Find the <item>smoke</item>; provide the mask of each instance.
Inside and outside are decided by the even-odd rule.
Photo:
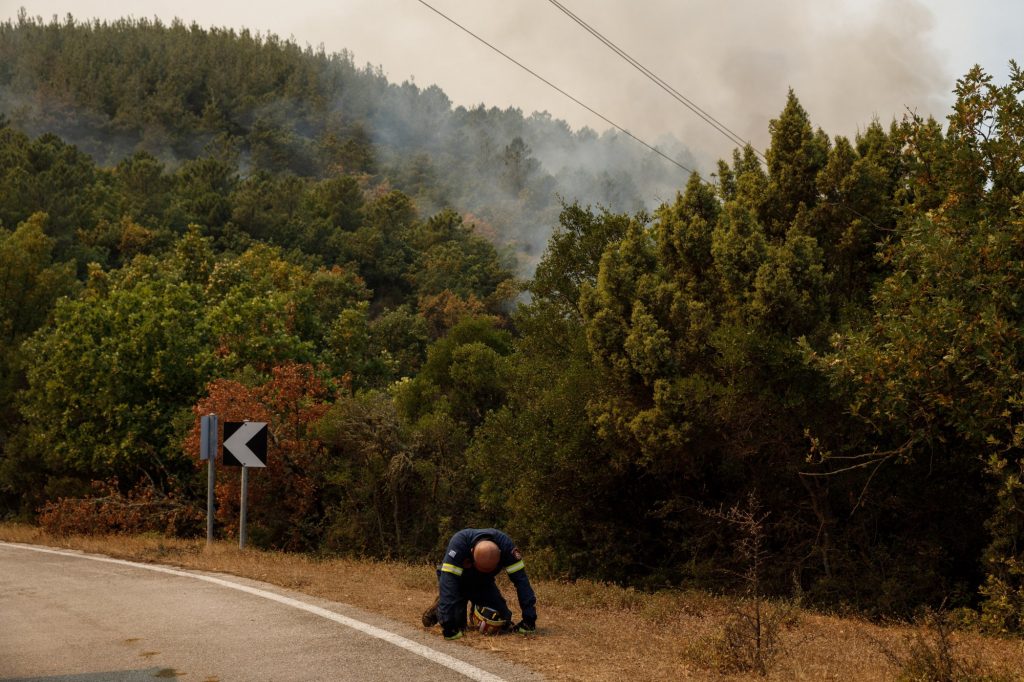
[[[909,109],[923,113],[942,112],[945,92],[953,85],[946,80],[938,55],[927,40],[933,23],[931,12],[914,0],[901,0],[865,5],[859,13],[834,1],[811,4],[790,0],[768,4],[744,3],[752,11],[734,24],[735,47],[715,49],[713,44],[701,45],[714,65],[713,78],[730,86],[708,94],[717,110],[741,112],[736,125],[760,147],[768,143],[765,119],[773,115],[781,106],[787,87],[793,87],[815,123],[831,134],[851,135],[877,117],[885,122]]]
[[[788,88],[793,87],[815,123],[829,133],[851,136],[877,118],[885,122],[910,110],[942,117],[955,76],[945,72],[942,56],[933,43],[934,16],[919,0],[663,0],[568,0],[564,4],[694,102],[744,138],[763,148],[768,142],[768,122],[782,110]],[[433,5],[623,127],[652,141],[667,132],[685,143],[705,168],[731,153],[733,145],[544,0],[456,2],[452,0],[430,0]],[[418,84],[438,83],[455,104],[546,111],[579,127],[606,130],[607,125],[419,4],[402,0],[360,0],[327,10],[327,14],[296,20],[296,35],[327,43],[329,49],[350,48],[358,57],[380,65],[393,81],[414,77]]]
[[[762,148],[767,142],[767,122],[782,109],[788,87],[793,87],[815,123],[831,134],[852,135],[877,117],[884,122],[908,109],[943,116],[957,72],[946,72],[943,60],[956,45],[937,46],[936,18],[921,0],[592,0],[564,0],[567,6],[712,115]],[[213,3],[190,0],[147,0],[129,3],[118,0],[78,0],[73,11],[80,17],[160,16],[168,21],[174,16],[203,25],[245,26],[293,37],[301,44],[324,44],[329,53],[349,49],[361,63],[379,64],[392,82],[414,79],[419,86],[440,85],[456,106],[519,107],[525,112],[546,111],[579,129],[585,125],[603,132],[608,126],[413,0],[295,0],[285,14],[270,0],[229,0]],[[428,1],[433,5],[627,129],[651,141],[668,132],[684,142],[705,166],[730,155],[733,145],[608,50],[545,0]],[[977,0],[966,10],[950,0],[930,0],[929,4],[957,23],[942,34],[977,43],[983,34],[1005,38],[1022,11]],[[31,0],[29,13],[62,14],[68,10],[67,0]],[[989,45],[974,45],[974,49],[989,52]]]
[[[941,112],[949,87],[939,55],[929,40],[934,21],[931,12],[916,0],[850,3],[834,1],[778,0],[767,2],[756,0],[692,0],[683,4],[674,0],[650,0],[640,12],[631,4],[603,1],[578,6],[582,17],[691,100],[741,136],[762,149],[768,142],[768,121],[779,113],[791,86],[816,124],[831,134],[853,135],[877,117],[884,121],[901,116],[907,107],[924,113]],[[702,164],[730,154],[733,144],[662,91],[595,41],[561,17],[562,30],[579,32],[595,62],[576,83],[601,111],[613,111],[615,117],[648,134],[670,131],[699,153]]]
[[[763,149],[769,143],[768,122],[780,112],[792,87],[815,123],[831,135],[853,135],[877,118],[885,123],[909,110],[941,114],[950,83],[944,74],[940,57],[930,42],[933,14],[916,0],[878,2],[714,0],[621,2],[598,0],[572,8],[584,19],[744,139]],[[432,201],[451,204],[490,220],[531,261],[542,252],[558,211],[554,197],[631,212],[670,200],[686,181],[686,174],[621,133],[580,129],[581,120],[597,130],[608,130],[607,122],[592,119],[487,48],[429,12],[410,24],[399,20],[384,34],[374,34],[392,60],[383,64],[385,74],[404,68],[402,44],[415,46],[416,64],[407,67],[419,83],[439,83],[453,104],[449,115],[447,97],[414,97],[415,85],[397,88],[372,121],[376,143],[399,154],[428,154],[433,168],[453,181],[447,194]],[[719,158],[729,158],[735,146],[544,1],[505,3],[489,0],[469,4],[437,0],[434,4],[622,126],[654,143],[682,164],[708,175]],[[527,187],[533,198],[511,197],[502,182],[501,152],[516,137],[522,137],[538,165]],[[485,129],[474,129],[460,102],[482,102],[497,106],[468,106]],[[436,208],[429,197],[420,197],[421,208]],[[356,10],[348,23],[361,24]]]
[[[0,110],[9,120],[12,125],[30,137],[36,137],[46,133],[52,133],[90,156],[101,166],[113,166],[136,151],[146,150],[166,165],[173,168],[180,164],[163,131],[155,127],[146,127],[139,131],[119,132],[112,130],[108,119],[102,115],[71,103],[66,99],[40,92],[30,95],[18,94],[8,87],[0,85]]]
[[[421,213],[427,215],[449,206],[486,224],[485,229],[515,254],[522,274],[531,274],[557,222],[562,201],[630,213],[652,209],[673,196],[685,183],[689,173],[614,130],[599,134],[587,128],[575,132],[566,122],[538,112],[525,117],[519,108],[453,107],[445,93],[434,85],[422,90],[409,82],[387,85],[380,81],[371,99],[375,104],[367,113],[367,122],[383,170],[394,185],[414,198]],[[658,141],[666,153],[692,168],[696,160],[679,141],[669,135]],[[350,120],[358,103],[340,96],[334,114]]]

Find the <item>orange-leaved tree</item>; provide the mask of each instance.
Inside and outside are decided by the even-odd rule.
[[[248,510],[249,536],[253,545],[290,550],[310,549],[318,544],[323,516],[320,487],[325,479],[327,460],[323,449],[310,427],[328,410],[328,390],[311,365],[291,363],[273,367],[271,377],[262,383],[250,386],[235,380],[219,379],[208,384],[206,394],[194,408],[196,421],[184,444],[187,453],[199,453],[200,417],[212,413],[218,416],[222,443],[224,422],[248,420],[267,423],[269,432],[267,467],[249,471]],[[237,536],[240,505],[240,468],[224,467],[218,452],[216,491],[216,520],[219,532],[231,537]],[[197,466],[207,466],[197,459]]]

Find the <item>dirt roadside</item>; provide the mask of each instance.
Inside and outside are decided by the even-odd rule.
[[[664,592],[651,594],[590,582],[534,581],[538,596],[539,634],[529,637],[485,637],[472,633],[463,639],[463,645],[485,650],[531,668],[554,680],[591,681],[692,680],[893,680],[898,671],[885,651],[904,657],[914,636],[928,637],[927,633],[907,627],[881,627],[858,620],[794,610],[779,631],[781,648],[765,679],[752,673],[726,673],[721,641],[723,628],[738,609],[737,601],[696,592]],[[240,549],[224,541],[207,548],[205,542],[146,536],[53,537],[32,526],[0,523],[1,540],[77,549],[116,557],[232,574],[266,582],[327,599],[348,603],[415,626],[434,596],[436,581],[432,567],[345,559],[316,559],[308,556]],[[1024,680],[1024,641],[958,633],[953,637],[954,652],[972,665],[1001,674],[997,679]],[[507,580],[501,580],[511,606],[516,603]]]

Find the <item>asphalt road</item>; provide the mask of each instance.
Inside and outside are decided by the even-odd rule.
[[[445,681],[473,679],[483,682],[537,682],[541,676],[477,651],[346,605],[231,576],[113,560],[76,552],[0,543],[0,680],[66,680],[70,682],[138,682],[156,679],[180,679],[187,682],[357,680]]]

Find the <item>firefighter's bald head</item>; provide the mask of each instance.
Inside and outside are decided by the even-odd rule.
[[[497,568],[500,558],[500,550],[495,542],[488,540],[481,540],[474,546],[472,551],[474,564],[477,570],[483,573],[489,573],[493,571]]]

